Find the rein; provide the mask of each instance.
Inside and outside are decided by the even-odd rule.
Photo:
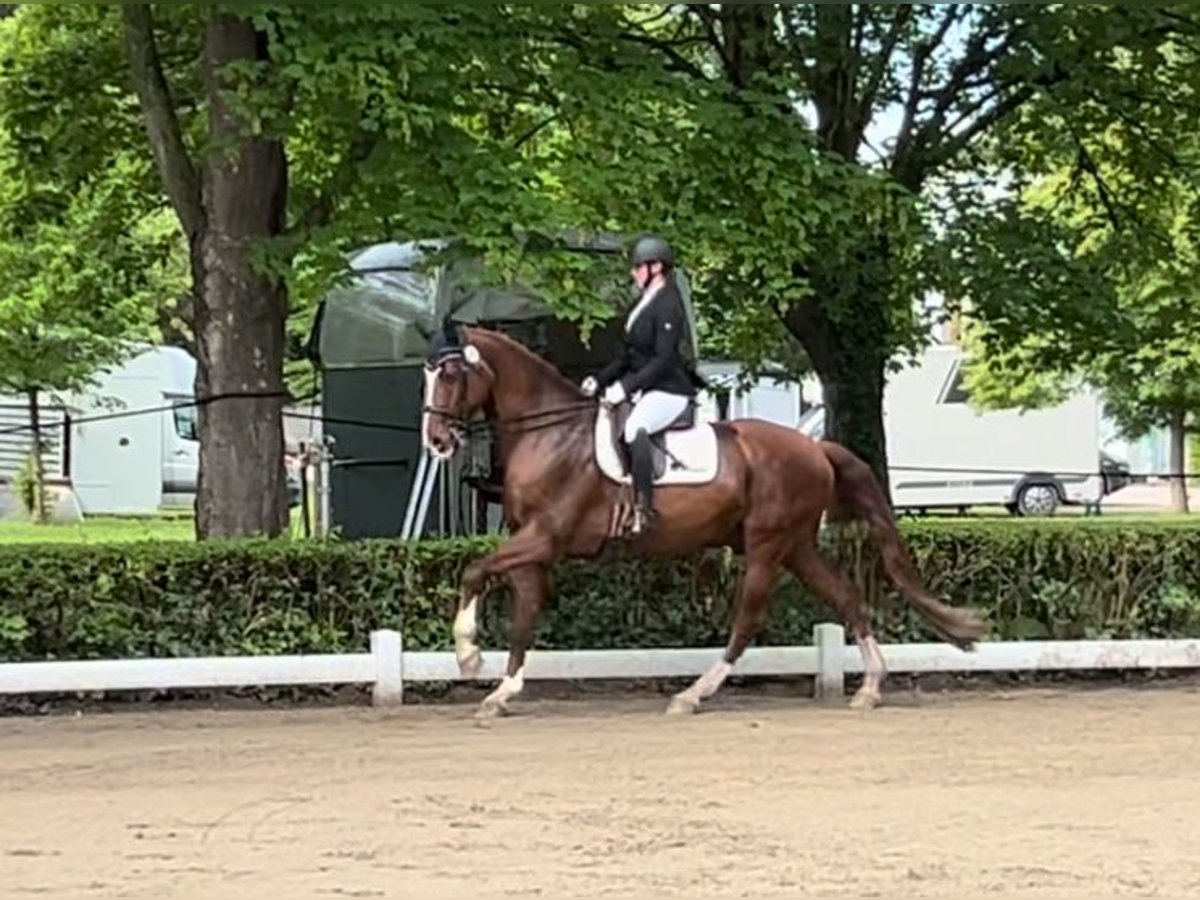
[[[494,428],[517,434],[524,434],[555,427],[571,422],[583,412],[595,409],[598,404],[592,399],[536,412],[494,421],[468,422],[449,410],[425,405],[421,412],[441,416],[468,434],[477,434],[484,433]],[[549,421],[538,422],[548,417]]]

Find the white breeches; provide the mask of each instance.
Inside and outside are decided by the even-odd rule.
[[[688,396],[658,391],[651,391],[642,395],[635,405],[625,425],[624,436],[626,443],[632,443],[640,430],[645,430],[650,436],[666,428],[685,411],[689,403]]]

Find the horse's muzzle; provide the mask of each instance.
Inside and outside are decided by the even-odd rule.
[[[430,438],[427,442],[427,447],[433,456],[440,459],[446,459],[454,455],[458,448],[458,441],[452,434],[447,437],[436,437]]]
[[[428,428],[424,442],[427,450],[437,459],[444,460],[453,456],[462,446],[464,435],[459,427],[435,427]]]

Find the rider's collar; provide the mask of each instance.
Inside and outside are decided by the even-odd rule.
[[[635,322],[640,315],[661,290],[665,286],[665,282],[662,282],[645,291],[640,299],[628,316],[625,327],[627,332],[632,328]]]

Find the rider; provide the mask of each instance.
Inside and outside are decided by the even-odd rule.
[[[587,377],[581,387],[589,397],[603,390],[603,402],[614,407],[628,399],[635,403],[624,429],[623,438],[629,450],[635,496],[635,533],[645,532],[654,521],[651,437],[670,426],[685,412],[695,396],[699,383],[682,356],[680,343],[687,328],[682,300],[674,278],[675,255],[667,242],[657,235],[644,236],[634,243],[630,256],[631,274],[641,294],[625,323],[625,346],[622,354],[595,376]]]

